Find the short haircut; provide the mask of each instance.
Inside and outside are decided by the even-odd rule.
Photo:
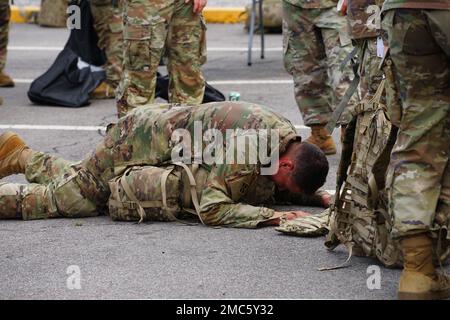
[[[329,163],[323,151],[313,144],[306,142],[301,142],[300,145],[293,150],[293,159],[295,162],[295,168],[293,174],[293,178],[298,187],[303,191],[301,192],[310,195],[315,193],[318,189],[324,185],[329,171]]]

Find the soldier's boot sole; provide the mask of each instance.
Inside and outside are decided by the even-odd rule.
[[[408,271],[403,271],[399,282],[398,299],[401,300],[439,300],[450,299],[450,279],[444,275],[438,275],[438,279],[433,279],[428,276],[418,272]]]
[[[10,76],[7,75],[2,72],[0,74],[0,87],[14,87],[15,85],[14,81],[13,80]]]
[[[29,149],[26,145],[24,141],[16,134],[12,132],[4,132],[0,137],[0,179],[9,175],[24,172],[24,167],[21,163],[21,155],[24,150]]]

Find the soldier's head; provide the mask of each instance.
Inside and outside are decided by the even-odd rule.
[[[297,193],[312,194],[318,190],[325,183],[329,168],[328,160],[323,152],[319,148],[312,144],[305,142],[293,142],[288,146],[287,151],[280,155],[278,166],[278,171],[274,176],[270,176],[280,190],[286,190],[292,193]]]

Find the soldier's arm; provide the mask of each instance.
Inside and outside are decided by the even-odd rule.
[[[311,195],[301,194],[296,194],[285,192],[275,192],[275,202],[278,204],[286,204],[286,203],[305,206],[311,206],[328,208],[332,200],[332,196],[324,190],[318,190],[315,194]]]
[[[253,180],[255,175],[252,167],[244,165],[220,165],[212,169],[206,186],[202,194],[200,206],[200,214],[202,219],[205,224],[215,226],[225,226],[247,228],[255,228],[272,218],[276,214],[274,210],[264,207],[256,207],[233,200],[241,198],[246,192]]]
[[[201,13],[206,5],[207,4],[207,0],[185,0],[186,5],[187,4],[191,2],[192,4],[193,2],[193,12],[196,13]]]

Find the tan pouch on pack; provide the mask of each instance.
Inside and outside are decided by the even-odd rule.
[[[129,169],[121,176],[114,179],[109,182],[111,193],[108,204],[110,217],[111,215],[112,220],[129,221],[139,221],[139,223],[145,221],[175,221],[177,216],[181,211],[180,203],[181,183],[181,176],[180,172],[175,171],[173,166],[163,167],[143,166],[145,167],[133,167]]]

